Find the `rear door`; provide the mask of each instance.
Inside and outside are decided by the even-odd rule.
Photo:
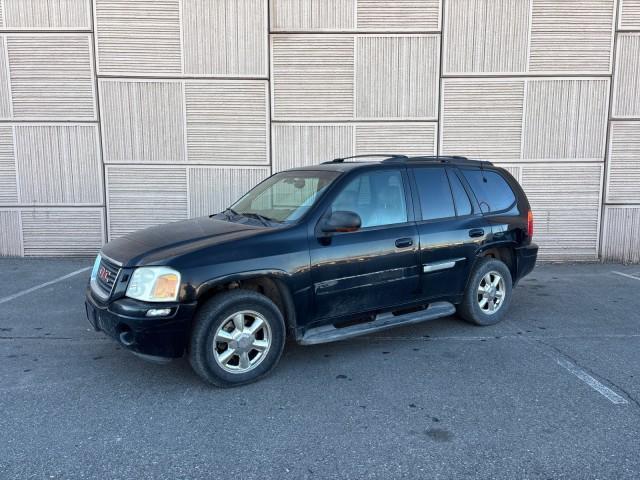
[[[427,165],[410,168],[420,245],[421,290],[424,298],[445,297],[461,294],[464,290],[467,278],[478,250],[488,237],[490,230],[473,195],[464,184],[456,168],[439,165]]]

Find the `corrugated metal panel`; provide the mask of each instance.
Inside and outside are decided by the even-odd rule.
[[[224,164],[268,164],[268,86],[266,81],[209,81],[205,82],[187,82],[185,88],[188,156],[189,161],[206,162]]]
[[[17,210],[0,210],[0,256],[19,256],[23,255],[22,248],[22,237],[20,221],[20,212]]]
[[[441,147],[441,154],[460,154],[471,157],[492,160],[512,160],[520,158],[524,93],[524,80],[445,79],[443,83],[443,97]]]
[[[5,37],[0,34],[0,119],[9,119],[11,116],[11,99],[9,77],[9,71],[5,45]]]
[[[270,13],[272,31],[314,31],[349,30],[355,28],[355,10],[356,0],[271,0]]]
[[[640,0],[620,0],[619,28],[622,30],[640,30]]]
[[[267,26],[267,0],[184,0],[182,10],[184,66],[185,74],[194,75],[258,76],[267,76],[267,41],[268,37]]]
[[[14,157],[13,136],[12,127],[8,125],[0,125],[0,204],[13,204],[18,202],[17,193],[16,166]]]
[[[507,164],[499,163],[495,163],[496,166],[503,168],[509,172],[519,183],[521,180],[522,167],[519,165]]]
[[[98,57],[98,69],[100,74],[125,75],[179,75],[182,71],[180,10],[180,0],[96,0],[95,10],[96,14],[96,37]]]
[[[526,72],[527,65],[530,7],[531,0],[449,0],[447,4],[444,34],[444,62],[443,66],[445,73],[473,73],[504,72],[511,73]]]
[[[631,263],[640,263],[640,206],[630,206],[626,207],[618,206],[606,206],[605,209],[603,229],[604,229],[602,253],[602,257],[604,261]]]
[[[134,231],[164,223],[180,220],[187,218],[188,202],[186,167],[165,167],[107,166],[107,195],[109,234],[109,238],[113,239]]]
[[[314,165],[340,157],[352,155],[354,142],[354,126],[350,124],[281,124],[273,123],[272,128],[273,154],[273,168],[274,172],[302,166]]]
[[[391,123],[364,123],[356,125],[356,154],[379,153],[394,153],[410,155],[434,155],[436,151],[437,124],[424,122],[395,122]]]
[[[611,56],[615,0],[533,0],[531,31],[529,71],[534,72],[611,72]]]
[[[190,216],[194,217],[208,215],[219,212],[228,207],[256,185],[270,175],[270,170],[266,167],[244,168],[226,168],[202,167],[202,168],[189,168],[189,194]]]
[[[3,0],[0,0],[0,28],[4,28],[4,13]]]
[[[15,151],[20,187],[20,203],[25,204],[103,204],[103,197],[102,165],[99,154],[98,129],[96,125],[58,125],[54,126],[36,125],[15,125]]]
[[[602,165],[598,164],[530,164],[522,166],[522,177],[521,184],[525,191],[533,209],[535,226],[534,231],[534,239],[540,246],[540,258],[550,260],[595,260],[598,256],[598,241],[601,195]]]
[[[351,119],[353,115],[354,71],[354,37],[345,35],[272,35],[272,71],[273,111],[274,119]]]
[[[607,197],[607,202],[626,203],[640,203],[640,122],[623,121],[625,122],[611,122],[609,151]]]
[[[357,28],[364,30],[391,31],[439,31],[440,0],[357,0]]]
[[[21,35],[7,36],[7,43],[10,72],[14,118],[19,119],[95,119],[94,82],[90,42],[90,36],[82,34],[74,35]]]
[[[47,208],[45,209],[26,209],[21,211],[24,245],[24,256],[84,256],[89,257],[95,255],[104,242],[104,208]]]
[[[617,41],[616,70],[614,84],[613,116],[618,118],[631,117],[640,118],[640,33],[619,33]]]
[[[527,85],[524,130],[523,159],[577,159],[603,161],[606,141],[609,83],[608,79],[546,79],[544,80],[529,80]]]
[[[358,119],[385,119],[389,118],[416,119],[437,119],[439,79],[439,35],[411,36],[368,36],[357,37],[357,72],[356,77],[357,115]]]
[[[4,0],[4,6],[5,28],[9,29],[54,30],[79,30],[91,28],[91,7],[90,0]]]
[[[150,81],[100,80],[100,95],[104,162],[181,162],[185,160],[184,133],[184,103],[182,82],[168,81]]]

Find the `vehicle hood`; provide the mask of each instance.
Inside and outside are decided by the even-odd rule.
[[[209,217],[201,217],[193,219],[152,227],[132,233],[107,243],[101,251],[104,255],[128,267],[147,265],[161,265],[175,257],[196,250],[256,235],[266,230],[265,227],[213,219]]]

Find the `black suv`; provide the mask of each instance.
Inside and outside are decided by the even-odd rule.
[[[477,325],[492,325],[503,319],[509,306],[513,286],[534,268],[538,247],[532,242],[533,220],[530,205],[521,187],[507,171],[492,164],[459,157],[408,157],[394,154],[374,162],[335,160],[321,165],[284,171],[271,176],[222,213],[142,230],[106,244],[96,259],[86,297],[87,316],[92,325],[135,353],[153,359],[179,357],[186,353],[195,371],[209,383],[226,387],[250,382],[273,370],[281,355],[287,334],[301,344],[318,344],[455,314]]]

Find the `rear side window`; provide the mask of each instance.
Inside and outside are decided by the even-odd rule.
[[[431,220],[455,216],[455,210],[451,191],[447,177],[445,168],[415,168],[414,173],[418,189],[423,220]]]
[[[514,193],[504,178],[496,172],[479,170],[461,169],[464,175],[476,196],[483,213],[495,212],[505,210],[511,207],[516,200]]]

